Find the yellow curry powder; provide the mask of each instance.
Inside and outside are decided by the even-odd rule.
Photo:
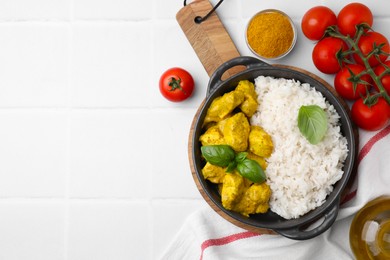
[[[280,13],[276,12],[264,12],[266,13],[261,13],[255,16],[250,22],[247,29],[247,39],[248,43],[253,50],[261,56],[268,58],[272,58],[277,57],[287,52],[293,43],[294,33],[292,26],[288,18],[284,15]]]

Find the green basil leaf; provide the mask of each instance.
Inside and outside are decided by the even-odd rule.
[[[228,165],[226,171],[226,172],[230,173],[231,172],[235,169],[237,165],[236,161],[231,161]]]
[[[217,166],[225,167],[229,165],[229,163],[233,161],[235,157],[235,153],[233,149],[230,146],[226,145],[210,145],[206,146],[202,146],[201,148],[201,152],[204,158],[210,163]]]
[[[255,183],[261,183],[265,181],[266,177],[264,172],[260,165],[255,161],[250,159],[246,159],[241,162],[237,164],[237,169],[240,174],[244,177]]]
[[[237,163],[241,162],[245,160],[248,153],[246,152],[241,152],[237,154],[235,158],[235,160]]]
[[[316,105],[310,105],[308,106],[301,106],[299,110],[298,117],[298,127],[302,135],[312,144],[318,144],[322,140],[325,135],[327,131],[328,125],[327,114],[323,109]]]

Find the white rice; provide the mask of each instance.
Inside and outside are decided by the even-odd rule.
[[[333,106],[328,103],[322,95],[308,84],[301,84],[297,81],[260,76],[254,80],[259,103],[258,111],[251,119],[251,124],[262,126],[271,136],[274,144],[274,150],[271,157],[267,159],[268,165],[266,171],[267,181],[272,191],[270,202],[270,210],[287,219],[296,218],[323,204],[328,194],[333,190],[333,186],[343,175],[342,167],[348,151],[346,138],[340,133],[339,116]],[[299,108],[303,105],[315,105],[319,106],[325,110],[328,116],[328,130],[323,140],[317,145],[310,144],[301,134],[297,125],[297,119]]]

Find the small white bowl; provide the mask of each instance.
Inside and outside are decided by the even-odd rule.
[[[286,56],[287,54],[291,52],[291,51],[295,45],[297,38],[297,32],[294,24],[292,20],[288,15],[283,12],[279,10],[273,9],[266,9],[259,12],[252,16],[252,17],[248,22],[245,32],[245,37],[246,43],[248,47],[252,52],[254,54],[259,58],[266,60],[276,60]],[[282,15],[287,18],[290,23],[293,33],[293,38],[290,47],[283,53],[277,56],[271,57],[266,57],[255,51],[249,43],[248,39],[248,35],[247,33],[249,26],[254,18],[261,14],[265,14],[263,13],[278,13]],[[261,34],[259,34],[259,37],[261,37]]]

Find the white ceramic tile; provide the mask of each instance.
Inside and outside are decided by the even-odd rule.
[[[0,120],[1,124],[0,131],[0,197],[64,197],[67,162],[67,115],[61,112],[23,111],[12,111],[6,110],[0,112]]]
[[[176,15],[180,10],[182,8],[184,8],[184,1],[172,0],[166,0],[162,1],[160,0],[156,0],[154,7],[155,17],[159,19],[175,19]],[[224,1],[217,9],[217,13],[220,19],[230,19],[239,17],[240,13],[237,10],[239,6],[239,0],[230,0],[228,1]],[[218,0],[211,0],[210,2],[213,7],[220,1]],[[188,0],[187,5],[191,4],[194,1]],[[205,15],[208,13],[206,11]]]
[[[138,22],[140,23],[108,23],[79,24],[74,26],[73,45],[73,64],[72,69],[73,73],[72,96],[72,100],[73,106],[80,107],[147,107],[149,103],[149,92],[152,91],[151,87],[151,61],[150,57],[151,53],[150,28],[150,23]]]
[[[284,12],[293,18],[301,18],[306,11],[310,8],[317,5],[321,4],[321,0],[310,0],[312,1],[302,0],[289,1],[281,0],[264,0],[260,1],[256,0],[247,0],[241,1],[242,9],[242,14],[244,18],[248,18],[252,16],[256,13],[262,10],[267,9],[276,9],[280,10]]]
[[[0,20],[49,20],[68,20],[70,11],[70,0],[36,0],[32,1],[28,0],[2,0],[0,3]]]
[[[66,105],[68,98],[68,66],[69,30],[65,25],[35,24],[10,24],[0,24],[1,45],[0,52],[1,61],[0,64],[0,78],[1,82],[0,95],[0,106],[62,106]]]
[[[153,159],[152,164],[152,181],[153,185],[152,192],[155,198],[173,197],[182,198],[199,198],[200,196],[192,177],[188,157],[188,138],[190,129],[190,125],[194,116],[191,110],[187,111],[170,109],[168,110],[157,110],[153,111],[154,124],[159,126],[158,131],[153,131],[152,136],[152,146],[160,149],[153,149],[150,154]]]
[[[152,10],[152,6],[149,4],[143,4],[138,1],[134,0],[75,0],[74,3],[74,15],[76,19],[83,19],[90,20],[97,19],[122,20],[126,19],[135,20],[142,20],[147,19],[151,17]]]
[[[70,194],[73,197],[87,197],[144,198],[149,196],[149,189],[150,183],[149,179],[150,169],[150,164],[153,159],[150,145],[151,129],[151,123],[149,115],[145,112],[139,111],[120,112],[115,111],[77,111],[73,112],[71,124],[71,161]]]
[[[163,1],[159,0],[155,0],[155,4],[153,6],[154,18],[161,19],[176,19],[176,15],[179,11],[180,9],[184,7],[184,1],[170,0],[165,0]],[[192,1],[188,0],[187,2],[189,3]]]
[[[186,107],[198,107],[204,98],[206,91],[209,78],[204,68],[183,32],[177,22],[165,20],[154,24],[153,31],[153,63],[152,67],[154,72],[152,76],[152,88],[153,90],[150,94],[151,103],[156,107],[177,107],[181,108]],[[173,103],[166,100],[160,93],[158,87],[158,83],[161,75],[168,69],[173,67],[180,67],[188,71],[194,79],[195,83],[195,89],[193,95],[184,102],[178,103]]]
[[[99,260],[116,259],[114,260],[143,259],[150,259],[151,252],[150,233],[151,226],[150,215],[150,208],[147,203],[115,202],[85,202],[75,203],[70,204],[69,219],[68,260],[83,260],[88,259]]]
[[[183,200],[179,201],[163,200],[157,200],[152,203],[153,229],[153,254],[154,252],[153,259],[160,259],[160,258],[175,236],[177,234],[189,215],[196,211],[208,206],[202,199],[198,200]]]
[[[65,255],[64,248],[64,209],[63,205],[59,203],[43,202],[0,202],[0,259],[13,260],[28,259],[51,260],[63,260]]]
[[[240,16],[240,12],[237,10],[240,10],[240,0],[228,0],[230,1],[225,1],[221,3],[219,7],[216,10],[216,14],[217,12],[218,16],[222,21],[225,20],[236,18],[239,18]],[[216,4],[221,0],[212,0],[210,1],[213,7],[217,5]]]
[[[237,49],[241,55],[242,56],[254,56],[249,49],[246,44],[245,36],[246,22],[245,23],[243,19],[239,21],[225,21],[224,25],[231,38]]]

